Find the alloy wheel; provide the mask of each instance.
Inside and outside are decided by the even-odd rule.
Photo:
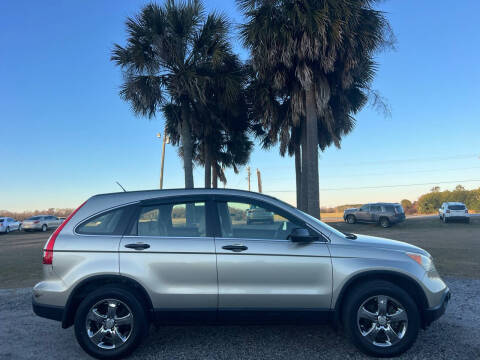
[[[357,312],[357,325],[360,332],[364,339],[374,345],[380,347],[389,347],[395,345],[405,337],[408,325],[408,316],[406,311],[402,305],[396,300],[386,295],[377,295],[369,298],[362,303]]]
[[[105,299],[98,302],[90,308],[86,318],[86,328],[89,339],[98,347],[102,349],[116,349],[124,345],[131,335],[133,328],[133,315],[130,309],[126,304],[119,300],[113,299]]]

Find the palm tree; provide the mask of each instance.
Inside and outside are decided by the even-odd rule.
[[[382,13],[374,9],[375,0],[236,0],[247,19],[241,30],[244,42],[251,52],[251,61],[257,89],[263,96],[258,96],[253,100],[264,104],[255,108],[262,113],[262,122],[270,142],[274,142],[278,133],[281,140],[281,145],[295,154],[297,178],[297,201],[302,209],[315,217],[319,217],[318,146],[322,149],[332,143],[339,146],[341,138],[353,128],[354,121],[351,116],[363,106],[367,97],[373,94],[370,88],[375,68],[372,58],[376,51],[390,44],[393,40],[388,23]]]
[[[146,5],[137,16],[127,19],[126,25],[128,34],[126,46],[115,45],[111,58],[122,70],[125,79],[120,92],[121,97],[130,103],[134,112],[139,115],[153,117],[162,109],[168,112],[171,121],[167,128],[171,130],[170,135],[174,135],[172,127],[179,136],[174,144],[180,144],[184,164],[186,188],[193,188],[193,164],[195,133],[195,128],[198,124],[195,115],[199,107],[207,106],[206,90],[209,83],[213,81],[211,69],[221,63],[226,56],[231,56],[225,50],[225,40],[228,29],[222,16],[213,13],[205,17],[202,3],[197,0],[178,2],[168,0],[161,6],[154,4]]]

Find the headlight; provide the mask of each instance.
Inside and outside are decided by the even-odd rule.
[[[417,263],[425,269],[425,271],[429,272],[431,271],[435,271],[435,267],[433,263],[433,261],[431,257],[415,253],[411,253],[407,252],[406,255],[408,256]]]

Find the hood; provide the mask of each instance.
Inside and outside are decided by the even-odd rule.
[[[357,208],[347,208],[349,209],[345,209],[344,212],[347,212],[356,211],[359,209]]]
[[[355,234],[358,238],[350,241],[366,246],[370,246],[374,247],[378,249],[382,248],[383,249],[412,252],[430,256],[428,252],[421,248],[404,242],[383,238],[371,236]]]

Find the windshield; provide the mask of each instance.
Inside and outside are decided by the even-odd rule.
[[[347,238],[345,234],[330,226],[316,218],[306,213],[303,213],[307,216],[317,224],[319,225],[327,231],[336,235],[343,238]]]

